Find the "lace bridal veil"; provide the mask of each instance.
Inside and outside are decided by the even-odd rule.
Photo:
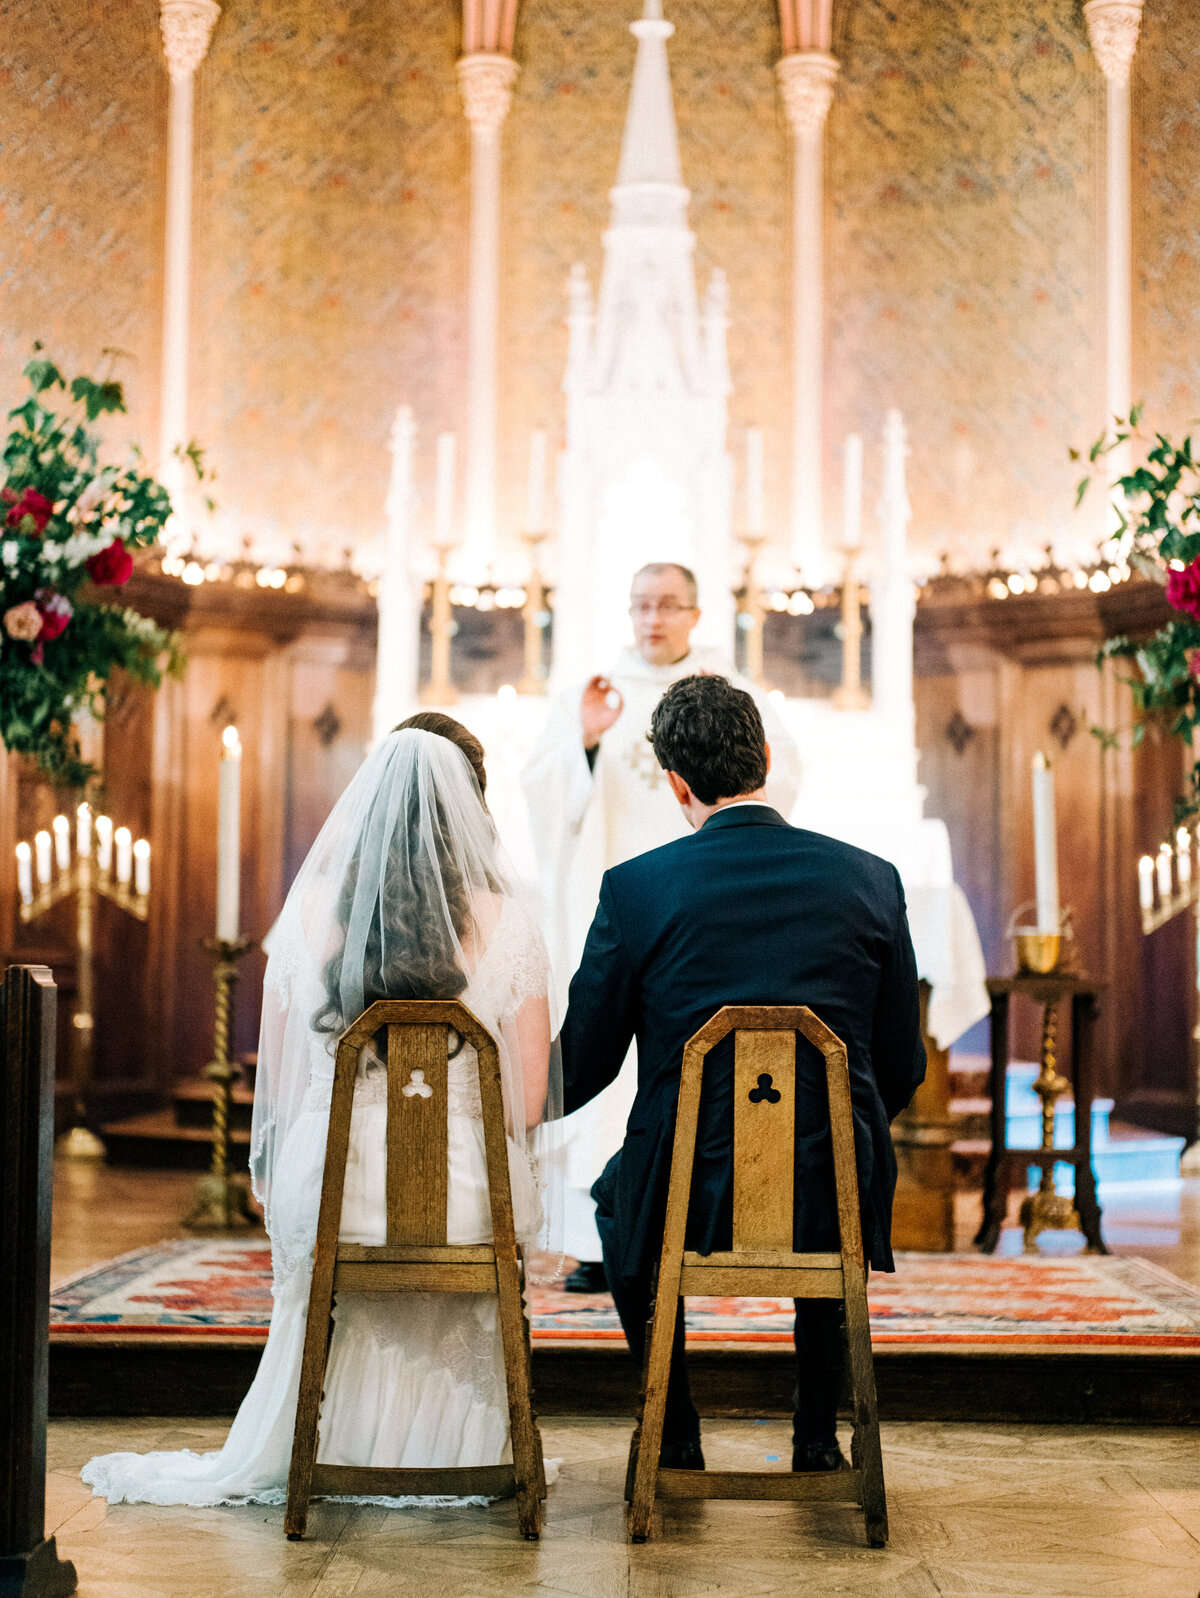
[[[427,731],[403,728],[387,736],[367,758],[336,805],[297,875],[273,934],[266,976],[252,1128],[251,1177],[272,1241],[277,1288],[312,1255],[320,1185],[289,1179],[289,1136],[301,1118],[329,1108],[337,1037],[374,999],[459,998],[472,1010],[497,1041],[512,1163],[527,1155],[542,1202],[541,1247],[557,1249],[555,1217],[561,1214],[561,1164],[555,1144],[562,1103],[561,1074],[548,1005],[549,966],[535,918],[521,899],[468,759],[452,741]],[[454,1092],[476,1095],[474,1051],[463,1047],[451,1069],[451,1112],[462,1111]],[[369,1047],[359,1060],[356,1107],[364,1088],[383,1085],[381,1064]],[[526,1249],[539,1242],[525,1226]]]

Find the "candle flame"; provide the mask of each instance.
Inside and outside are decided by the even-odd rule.
[[[29,843],[25,841],[17,842],[16,849],[16,854],[18,859],[24,861],[30,860],[32,856],[32,852]]]
[[[150,844],[146,839],[142,838],[135,841],[133,845],[133,853],[136,858],[141,859],[149,858],[150,852]]]
[[[69,827],[68,818],[64,815],[60,814],[55,817],[52,824],[53,828],[56,833],[61,833],[66,831]]]
[[[96,818],[95,824],[97,832],[101,834],[108,834],[112,832],[113,824],[112,820],[106,815],[102,814]]]
[[[240,739],[236,726],[231,724],[224,729],[222,736],[223,748],[232,754],[236,752],[240,753]]]
[[[81,817],[90,816],[91,812],[91,808],[88,802],[84,800],[77,808],[77,815]]]
[[[120,827],[115,834],[115,840],[118,846],[122,848],[130,843],[132,836],[130,829],[126,827]]]

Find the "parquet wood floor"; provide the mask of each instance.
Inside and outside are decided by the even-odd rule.
[[[1195,1598],[1200,1584],[1200,1452],[1193,1431],[897,1424],[883,1428],[892,1536],[886,1551],[866,1548],[859,1514],[838,1507],[740,1503],[668,1505],[662,1533],[640,1548],[625,1541],[622,1494],[628,1424],[580,1417],[544,1424],[548,1453],[564,1458],[560,1480],[550,1490],[544,1539],[534,1546],[517,1539],[511,1503],[480,1510],[421,1512],[315,1503],[307,1542],[289,1545],[282,1533],[282,1508],[247,1507],[201,1510],[125,1505],[109,1508],[78,1481],[78,1468],[100,1448],[211,1448],[223,1439],[225,1423],[59,1421],[51,1424],[48,1527],[80,1571],[79,1598],[514,1598],[750,1598],[768,1594],[851,1595],[896,1598]],[[786,1427],[741,1421],[706,1426],[708,1462],[760,1469],[765,1454],[787,1457]]]

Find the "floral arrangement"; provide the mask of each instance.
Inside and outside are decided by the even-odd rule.
[[[1116,501],[1120,523],[1117,535],[1131,567],[1164,586],[1167,601],[1176,614],[1148,640],[1109,639],[1099,657],[1133,660],[1138,672],[1126,679],[1133,695],[1136,716],[1132,736],[1135,747],[1140,742],[1149,719],[1167,720],[1174,735],[1195,747],[1197,758],[1191,773],[1189,793],[1175,803],[1178,821],[1200,812],[1200,744],[1195,733],[1200,724],[1200,462],[1195,458],[1190,434],[1177,444],[1161,433],[1146,438],[1140,431],[1142,407],[1134,407],[1128,419],[1118,419],[1116,434],[1099,438],[1086,456],[1092,469],[1078,486],[1077,504],[1081,502],[1101,461],[1120,445],[1133,438],[1146,446],[1144,463],[1116,482],[1124,499]],[[1116,743],[1113,733],[1093,728],[1107,746]]]
[[[133,573],[133,549],[155,544],[172,511],[166,490],[140,469],[137,453],[123,467],[99,463],[99,440],[88,428],[101,414],[125,411],[120,383],[77,377],[69,384],[52,363],[35,355],[24,371],[32,392],[8,416],[11,428],[3,450],[5,481],[0,491],[0,740],[8,750],[31,756],[52,781],[82,787],[95,772],[81,758],[73,721],[85,712],[102,716],[104,685],[117,667],[142,683],[159,687],[165,670],[178,674],[183,665],[175,636],[112,599]],[[65,410],[50,407],[58,392],[70,397]]]

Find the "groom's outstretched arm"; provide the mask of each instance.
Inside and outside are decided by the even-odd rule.
[[[607,873],[602,882],[597,911],[590,929],[579,968],[571,981],[567,1013],[560,1033],[564,1094],[564,1114],[581,1108],[616,1079],[634,1037],[638,1012],[638,986],[621,933]]]

